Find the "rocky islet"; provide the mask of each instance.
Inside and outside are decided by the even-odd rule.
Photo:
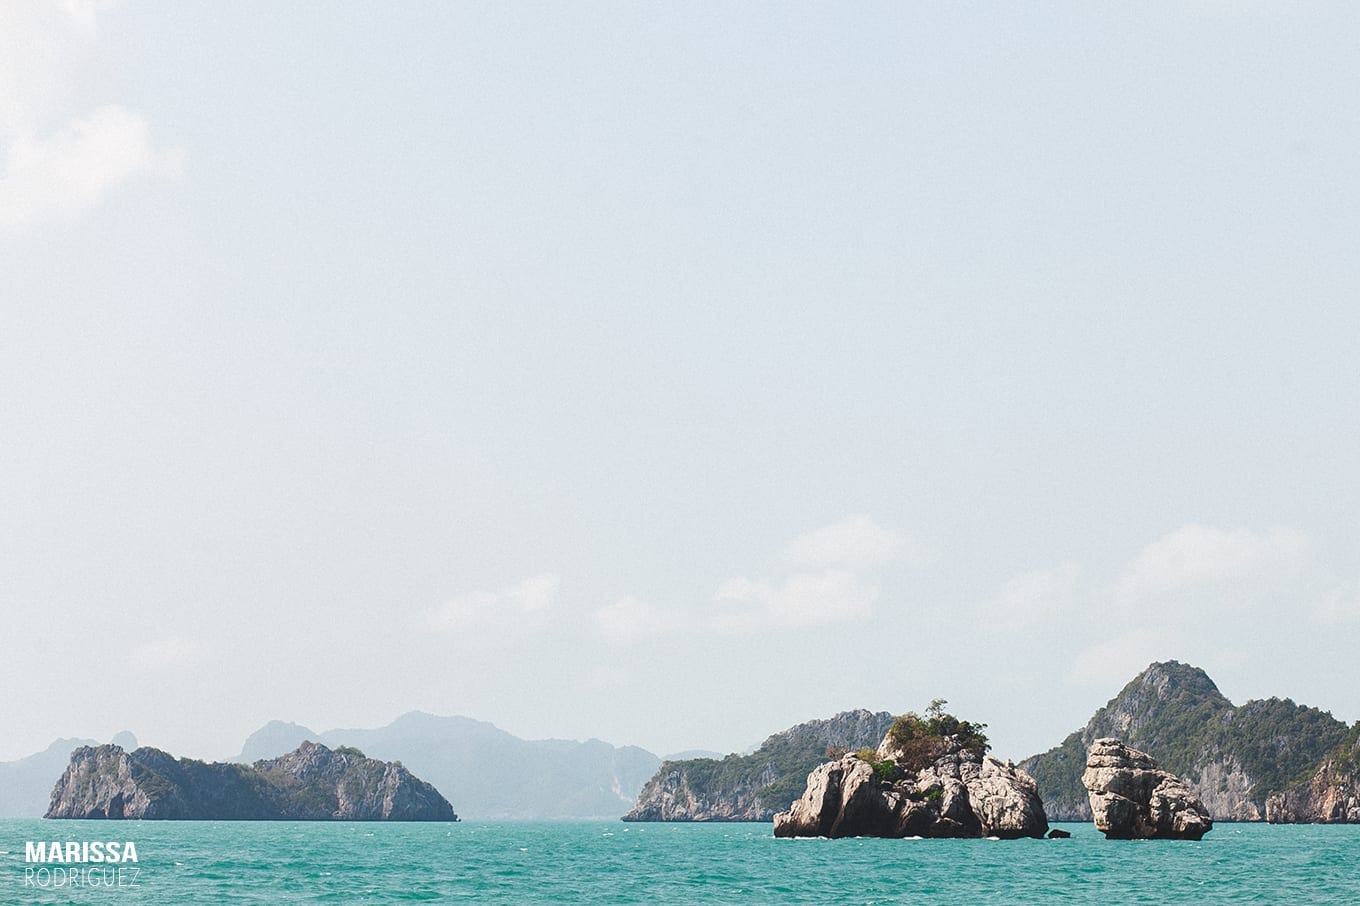
[[[874,753],[848,753],[815,769],[808,777],[806,791],[789,809],[774,816],[775,837],[833,837],[866,836],[895,838],[914,837],[1043,837],[1049,827],[1034,779],[1014,765],[984,754],[985,738],[980,746],[964,732],[934,736],[918,733],[905,740],[895,724]],[[921,721],[913,715],[903,719],[921,726]]]
[[[1198,840],[1213,827],[1213,821],[1204,805],[1182,778],[1159,768],[1154,758],[1114,738],[1102,738],[1092,742],[1081,782],[1088,791],[1095,826],[1109,839],[1173,839]]]

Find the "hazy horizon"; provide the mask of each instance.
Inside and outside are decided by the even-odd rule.
[[[747,753],[757,748],[771,736],[808,721],[830,718],[837,714],[862,708],[875,712],[886,711],[896,714],[923,710],[924,706],[909,708],[868,708],[864,706],[847,706],[828,713],[807,715],[789,724],[769,729],[741,745],[724,749],[712,749],[698,744],[681,749],[656,750],[632,740],[606,739],[594,734],[568,738],[536,735],[532,729],[520,732],[510,729],[493,719],[463,714],[439,714],[413,709],[401,712],[370,726],[317,726],[302,720],[276,717],[263,720],[247,732],[232,751],[213,753],[196,752],[188,753],[170,752],[178,757],[191,757],[213,761],[224,761],[234,759],[241,753],[242,747],[255,732],[265,729],[271,722],[299,726],[320,736],[352,730],[365,731],[384,728],[405,717],[415,714],[437,718],[459,718],[490,725],[525,741],[539,741],[549,739],[566,739],[579,742],[596,739],[619,748],[633,745],[663,759],[676,755],[691,757],[685,753],[700,752],[715,752],[721,755]],[[1031,751],[1020,752],[1002,751],[993,746],[991,754],[1018,761],[1057,746],[1068,733],[1082,729],[1095,710],[1108,704],[1128,682],[1120,684],[1102,701],[1051,742]],[[125,729],[119,733],[133,732],[139,746],[166,747],[141,738],[133,731]],[[1219,688],[1225,697],[1239,707],[1249,699],[1235,697]],[[1296,703],[1330,712],[1328,706],[1316,702],[1296,701]],[[93,738],[88,734],[73,734],[51,740]],[[0,760],[11,761],[37,753],[31,752],[21,756]],[[110,742],[110,737],[96,739],[97,743]],[[1286,695],[1275,695],[1280,698],[1290,698]],[[1130,675],[1127,680],[1133,680],[1136,675]],[[977,715],[962,715],[967,719]]]
[[[1053,746],[1153,660],[1202,666],[1234,703],[1275,695],[1360,719],[1353,653],[1360,638],[1360,194],[1359,8],[1348,4],[935,5],[716,4],[20,2],[0,4],[0,609],[1,761],[26,757],[61,737],[108,738],[121,729],[177,755],[220,759],[272,718],[323,729],[382,726],[409,710],[482,719],[522,738],[600,739],[654,751],[738,751],[783,728],[850,708],[919,710],[935,697],[988,727],[997,754],[1019,758]]]

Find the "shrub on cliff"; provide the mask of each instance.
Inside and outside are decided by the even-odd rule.
[[[929,766],[943,753],[948,738],[953,737],[963,749],[979,759],[991,748],[984,731],[987,725],[961,720],[944,710],[945,700],[936,698],[927,708],[924,717],[914,712],[909,712],[897,718],[888,731],[889,739],[899,752],[898,767],[905,771],[914,772]]]

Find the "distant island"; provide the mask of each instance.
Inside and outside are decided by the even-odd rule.
[[[809,721],[770,736],[757,750],[747,755],[732,754],[722,758],[671,759],[662,763],[641,791],[634,807],[622,819],[626,821],[708,822],[713,821],[770,821],[776,813],[788,809],[803,791],[808,774],[834,753],[877,745],[894,722],[894,715],[888,712],[872,712],[862,709],[840,713],[827,719]]]
[[[1085,727],[1070,734],[1058,747],[1020,761],[1020,766],[1037,780],[1050,821],[1091,821],[1092,814],[1087,792],[1081,782],[1089,747],[1101,737],[1115,737],[1155,757],[1162,768],[1184,777],[1215,821],[1259,821],[1267,819],[1267,801],[1312,777],[1326,757],[1354,735],[1329,713],[1279,698],[1249,701],[1238,707],[1228,700],[1201,668],[1171,660],[1151,664],[1091,717]],[[1296,796],[1298,815],[1309,815],[1312,810]]]
[[[361,751],[348,747],[330,748],[307,740],[292,753],[247,765],[178,759],[159,749],[144,747],[128,752],[118,745],[83,746],[72,751],[69,765],[54,788],[45,818],[63,819],[262,820],[458,821],[451,804],[431,785],[415,777],[399,763],[368,758]]]

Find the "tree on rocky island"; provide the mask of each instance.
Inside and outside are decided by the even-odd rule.
[[[950,744],[955,744],[976,758],[981,759],[991,748],[984,731],[987,725],[959,719],[944,710],[947,700],[935,698],[927,708],[923,717],[915,712],[909,712],[896,718],[887,735],[897,753],[896,759],[899,769],[912,772],[919,771],[934,762]]]
[[[989,756],[984,724],[962,720],[944,710],[945,700],[937,698],[922,715],[910,712],[896,719],[876,749],[864,749],[819,766],[809,774],[805,793],[789,810],[774,816],[775,836],[981,837],[1042,837],[1048,828],[1035,781],[1012,764]]]

